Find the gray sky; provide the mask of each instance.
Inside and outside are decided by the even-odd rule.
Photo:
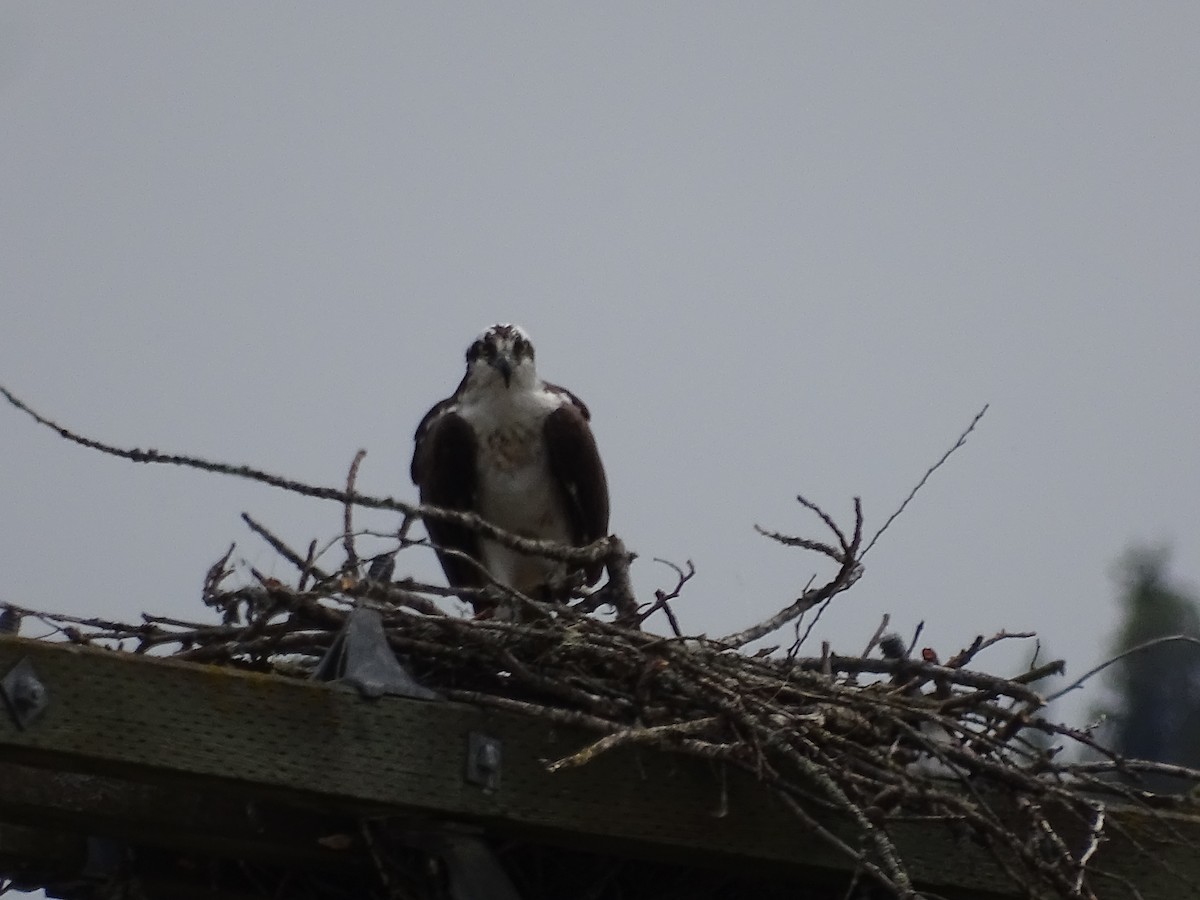
[[[49,415],[100,439],[249,463],[311,482],[339,484],[356,449],[368,449],[359,487],[408,499],[411,434],[424,410],[458,383],[464,348],[486,324],[516,320],[533,334],[541,370],[588,401],[612,486],[615,529],[642,555],[634,576],[645,595],[673,580],[651,557],[695,560],[700,573],[677,607],[690,630],[723,634],[787,603],[820,565],[753,534],[753,523],[823,538],[792,497],[801,491],[848,525],[852,496],[862,495],[872,532],[986,401],[993,405],[979,430],[869,555],[866,578],[827,613],[813,637],[857,653],[887,610],[902,633],[926,620],[925,643],[947,656],[979,633],[1031,628],[1078,673],[1099,660],[1115,622],[1112,563],[1132,541],[1166,542],[1181,577],[1200,574],[1198,440],[1200,5],[683,4],[525,5],[35,3],[0,6],[0,223],[0,380]],[[341,509],[243,482],[162,467],[138,467],[71,446],[7,408],[0,409],[0,597],[34,607],[129,618],[144,610],[197,617],[203,572],[234,538],[248,560],[285,578],[291,575],[237,520],[246,509],[299,545],[338,533]],[[438,572],[431,554],[413,554],[420,576]],[[980,659],[1000,671],[1024,651]],[[1079,719],[1089,698],[1077,695],[1062,713]]]

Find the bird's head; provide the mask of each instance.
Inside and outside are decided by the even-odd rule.
[[[504,323],[494,325],[482,333],[466,351],[467,381],[470,386],[479,388],[494,386],[528,388],[536,384],[537,378],[534,360],[534,348],[526,332],[517,325]]]

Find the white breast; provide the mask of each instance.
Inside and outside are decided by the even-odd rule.
[[[464,404],[459,413],[474,427],[478,444],[477,461],[479,512],[487,520],[504,529],[529,538],[570,542],[571,536],[569,520],[548,462],[543,432],[545,417],[563,402],[559,396],[539,388],[531,391],[500,391]],[[497,580],[518,590],[529,592],[559,573],[561,566],[540,558],[519,554],[489,540],[481,542],[486,567]]]

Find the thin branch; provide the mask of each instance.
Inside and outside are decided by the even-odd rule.
[[[819,621],[832,602],[834,597],[830,596],[821,603],[816,612],[801,635],[799,631],[800,624],[803,620],[804,612],[795,620],[795,631],[796,637],[788,652],[786,658],[789,662],[793,662],[799,654],[799,650],[808,639]],[[809,588],[813,579],[806,584],[805,591]]]
[[[1078,859],[1078,873],[1073,887],[1077,893],[1082,893],[1088,864],[1098,849],[1103,838],[1105,826],[1106,814],[1104,805],[1097,801],[1093,806],[1095,813],[1089,832],[1088,843]]]
[[[906,657],[911,657],[914,651],[922,633],[925,625],[924,620],[920,620],[915,627],[914,632],[904,655]]]
[[[682,637],[682,632],[677,619],[670,605],[670,601],[678,598],[685,584],[694,577],[696,570],[692,561],[688,559],[686,571],[675,563],[656,557],[654,561],[666,565],[675,571],[678,579],[676,585],[669,593],[660,589],[655,592],[656,600],[645,613],[639,613],[638,620],[639,625],[643,623],[657,611],[662,610],[667,618],[670,626],[676,637]]]
[[[860,654],[861,657],[869,657],[871,653],[880,642],[885,633],[890,622],[890,614],[886,613],[882,616],[880,624]]]
[[[1187,643],[1200,646],[1200,638],[1181,634],[1177,634],[1151,639],[1127,649],[1108,659],[1089,670],[1069,685],[1046,697],[1046,703],[1052,702],[1079,688],[1092,677],[1114,664],[1130,656],[1161,645],[1178,642]]]
[[[895,519],[899,517],[928,480],[949,458],[953,453],[964,445],[967,439],[989,408],[990,404],[985,404],[975,416],[967,427],[959,436],[955,443],[943,454],[941,458],[928,469],[902,502],[870,540],[861,555],[865,556]]]
[[[609,734],[574,753],[548,764],[545,769],[553,773],[563,768],[583,765],[601,754],[617,747],[633,743],[652,743],[668,747],[672,738],[701,731],[717,723],[718,719],[710,716],[695,720],[650,727],[631,728]]]
[[[317,545],[317,540],[314,539],[310,541],[298,581],[298,590],[302,592],[305,590],[309,579],[315,575],[320,579],[324,578],[314,566],[315,562]]]
[[[226,464],[188,455],[162,453],[154,449],[122,448],[82,436],[37,413],[4,387],[0,385],[0,393],[15,407],[68,440],[81,446],[133,462],[175,465],[259,482],[300,495],[373,509],[395,511],[412,517],[456,524],[520,553],[578,565],[602,562],[608,566],[610,574],[621,584],[628,581],[628,565],[634,557],[614,535],[581,547],[557,542],[524,538],[501,529],[472,513],[404,502],[391,497],[380,497],[313,485],[279,476],[250,466]],[[627,614],[632,591],[621,590],[620,601]]]
[[[969,647],[961,651],[944,664],[950,668],[959,668],[970,662],[980,652],[1002,641],[1015,639],[1022,640],[1036,637],[1036,633],[1031,631],[1019,632],[1009,632],[1005,630],[1001,630],[989,638],[984,639],[981,634],[977,636]]]
[[[356,571],[359,561],[354,542],[354,532],[352,524],[353,503],[348,499],[355,495],[355,486],[358,470],[367,453],[366,449],[359,449],[356,453],[348,470],[345,493],[347,498],[343,504],[343,533],[342,540],[346,558],[344,565],[345,571]]]
[[[857,560],[858,549],[862,536],[862,511],[860,497],[854,499],[855,523],[853,538],[847,545],[847,551],[842,555],[841,568],[831,581],[821,587],[804,591],[797,600],[765,621],[720,639],[720,643],[732,648],[741,647],[774,631],[829,598],[852,587],[862,575],[862,569]],[[823,513],[818,513],[824,521],[832,521]],[[837,533],[841,538],[841,533],[835,526],[831,526]],[[813,508],[805,500],[804,505]]]
[[[241,516],[244,523],[255,533],[268,543],[273,549],[294,566],[304,575],[309,573],[316,576],[319,581],[328,580],[329,575],[318,568],[311,562],[311,547],[309,557],[302,557],[294,550],[264,526],[244,511]]]

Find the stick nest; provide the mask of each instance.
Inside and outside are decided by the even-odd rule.
[[[573,755],[548,763],[550,771],[582,764],[616,747],[635,745],[711,760],[762,781],[827,847],[851,861],[855,872],[900,898],[921,897],[891,836],[892,825],[917,819],[948,824],[988,849],[998,866],[1030,897],[1096,898],[1097,883],[1109,877],[1135,897],[1137,887],[1095,865],[1096,850],[1122,826],[1107,811],[1112,800],[1147,808],[1169,841],[1175,834],[1159,810],[1175,801],[1139,791],[1138,778],[1148,772],[1200,780],[1200,771],[1124,759],[1098,745],[1090,733],[1047,720],[1037,683],[1064,668],[1054,661],[1009,678],[970,668],[978,653],[999,641],[1032,636],[1003,633],[975,640],[943,663],[935,652],[886,633],[886,617],[860,656],[839,655],[826,646],[814,657],[800,652],[824,606],[859,580],[864,555],[926,480],[967,437],[981,413],[863,549],[861,506],[855,500],[853,528],[845,532],[818,506],[798,497],[832,535],[826,541],[762,532],[783,545],[822,555],[836,567],[834,575],[759,623],[720,638],[684,634],[672,607],[693,572],[678,566],[676,586],[639,602],[628,579],[632,555],[615,536],[581,549],[527,540],[501,531],[473,515],[363,495],[354,489],[361,451],[352,464],[345,490],[308,485],[255,469],[148,450],[118,448],[81,436],[41,416],[1,387],[6,400],[71,442],[128,460],[172,464],[264,482],[291,492],[343,503],[343,532],[319,554],[315,542],[301,555],[247,515],[245,522],[299,572],[292,585],[233,562],[233,546],[206,574],[202,601],[221,615],[218,625],[147,615],[139,625],[42,613],[9,605],[0,616],[0,630],[14,630],[22,616],[33,616],[70,641],[141,653],[166,653],[197,662],[250,668],[308,678],[354,606],[378,609],[391,645],[421,683],[450,700],[490,706],[584,729],[595,737]],[[597,591],[565,605],[543,603],[495,584],[483,589],[484,599],[516,610],[510,621],[474,619],[453,609],[452,590],[392,577],[397,553],[428,542],[408,539],[408,525],[421,518],[456,522],[509,547],[575,565],[603,562],[609,578]],[[384,552],[364,560],[357,551],[351,511],[362,507],[400,512],[406,519]],[[321,568],[323,555],[340,544],[344,558],[334,571]],[[748,645],[780,634],[788,645],[749,651]],[[644,628],[648,618],[662,616],[670,630],[666,636]]]
[[[207,572],[203,602],[221,614],[221,624],[204,624],[150,615],[134,625],[8,608],[7,616],[33,615],[73,642],[308,678],[355,606],[379,611],[391,646],[420,682],[450,700],[490,706],[584,729],[596,738],[571,756],[548,763],[550,771],[582,764],[618,746],[635,745],[718,761],[764,782],[811,831],[895,897],[920,897],[889,834],[889,825],[915,817],[952,823],[988,848],[1000,867],[1032,896],[1094,898],[1092,883],[1105,874],[1089,863],[1111,823],[1105,805],[1113,798],[1146,806],[1151,798],[1136,789],[1137,774],[1163,766],[1127,761],[1100,748],[1089,734],[1041,717],[1044,700],[1034,686],[1064,668],[1059,660],[1007,679],[969,667],[979,652],[1000,641],[1032,636],[1006,633],[978,639],[943,663],[931,649],[916,653],[882,624],[861,655],[801,655],[803,614],[828,602],[860,577],[861,513],[856,502],[855,531],[846,536],[825,513],[803,500],[832,529],[836,544],[770,534],[775,540],[821,553],[838,562],[836,574],[763,622],[722,638],[684,635],[672,607],[695,570],[679,568],[675,587],[640,605],[629,591],[627,571],[632,556],[615,537],[586,549],[540,547],[554,555],[578,558],[587,552],[605,560],[611,577],[600,590],[569,605],[543,603],[494,584],[481,592],[516,609],[512,620],[479,619],[455,612],[448,589],[390,577],[394,550],[369,560],[358,559],[352,531],[340,537],[347,558],[335,573],[318,567],[314,546],[302,557],[248,516],[245,521],[300,570],[292,585],[233,562],[233,547]],[[747,652],[745,645],[789,626],[792,645]],[[1090,762],[1068,762],[1062,747],[1073,743],[1091,750]],[[669,636],[646,630],[642,623],[660,613],[671,627]],[[827,826],[832,818],[851,823],[854,842]],[[427,543],[408,540],[405,527],[398,537],[400,548]],[[513,546],[541,546],[506,535]],[[603,604],[616,617],[595,612]]]

